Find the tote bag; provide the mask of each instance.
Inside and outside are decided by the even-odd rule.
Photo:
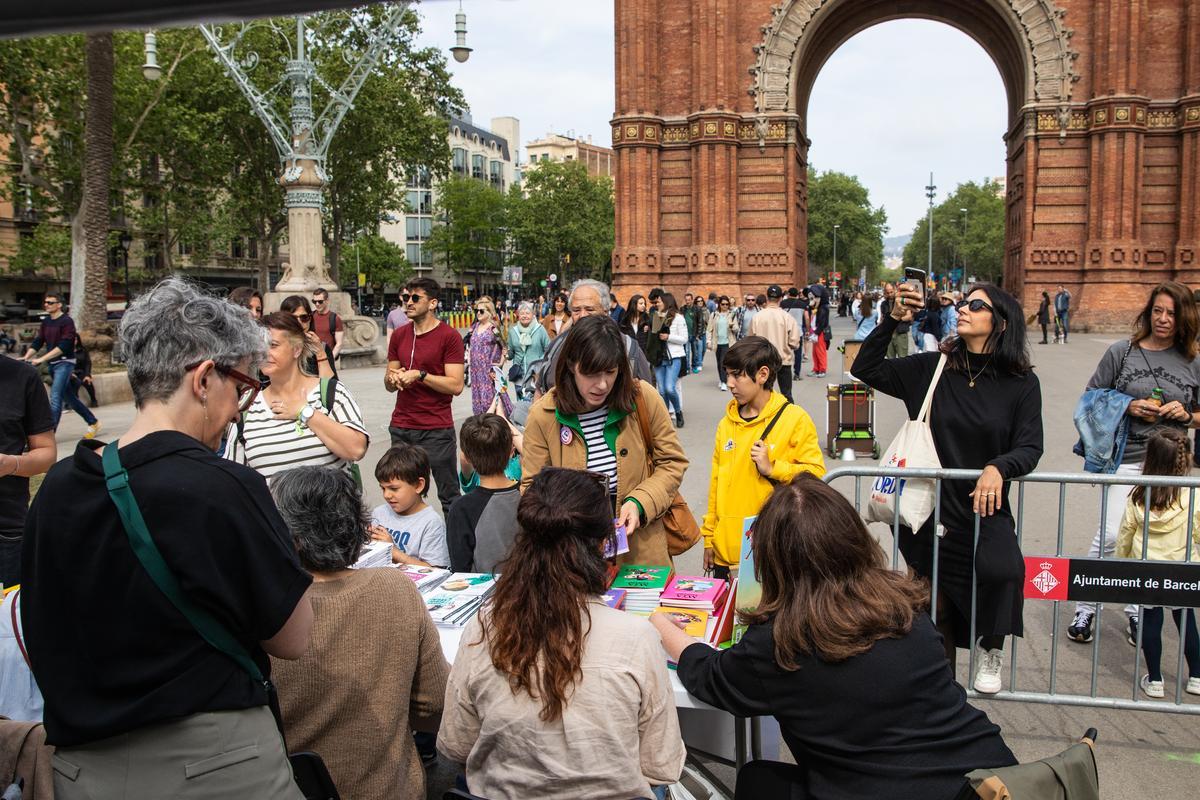
[[[916,531],[923,525],[933,511],[935,499],[935,482],[930,479],[917,479],[894,476],[878,476],[871,487],[866,516],[868,520],[893,524],[897,508],[900,516],[900,524]],[[880,464],[887,468],[940,468],[941,464],[933,440],[931,428],[928,421],[933,395],[948,358],[942,353],[916,420],[905,421],[885,452]]]

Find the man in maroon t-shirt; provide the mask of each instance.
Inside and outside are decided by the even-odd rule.
[[[313,305],[312,330],[331,350],[333,359],[338,359],[343,346],[344,332],[344,323],[338,315],[330,310],[328,291],[322,288],[318,288],[313,291],[312,301]]]
[[[464,343],[457,331],[436,318],[439,285],[434,279],[421,277],[410,280],[401,296],[410,324],[399,327],[390,335],[384,384],[387,390],[398,394],[389,429],[392,445],[407,443],[422,447],[427,453],[444,515],[459,493],[457,449],[451,407],[452,399],[464,389]]]

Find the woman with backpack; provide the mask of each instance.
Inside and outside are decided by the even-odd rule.
[[[269,379],[269,384],[229,428],[225,458],[251,466],[265,477],[299,466],[308,465],[340,468],[351,474],[353,465],[366,454],[369,440],[359,407],[347,387],[335,378],[318,378],[301,367],[311,353],[312,346],[300,321],[292,314],[280,311],[268,315],[262,320],[270,336],[270,347],[260,372]]]

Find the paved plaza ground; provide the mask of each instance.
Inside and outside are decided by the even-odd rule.
[[[1005,738],[1022,761],[1054,754],[1090,726],[1098,728],[1102,794],[1106,798],[1172,798],[1190,796],[1200,779],[1200,727],[1195,716],[1096,708],[975,700],[1003,730]],[[1046,448],[1039,471],[1080,471],[1082,461],[1070,452],[1076,437],[1070,417],[1079,394],[1113,335],[1076,334],[1068,345],[1031,345],[1042,386]],[[679,434],[691,464],[684,481],[682,492],[698,515],[705,509],[714,429],[730,397],[716,388],[715,366],[710,354],[703,373],[682,381],[687,425]],[[382,502],[370,473],[388,445],[387,425],[395,398],[382,388],[383,368],[345,370],[342,377],[361,405],[372,443],[363,462],[367,504]],[[1019,690],[1046,691],[1050,674],[1052,603],[1030,602],[1025,607],[1026,635],[1017,646]],[[1132,698],[1134,650],[1123,638],[1123,615],[1114,607],[1104,612],[1101,626],[1098,695]],[[1027,554],[1053,554],[1057,530],[1057,488],[1030,487],[1026,495],[1024,550]],[[1065,550],[1070,553],[1085,554],[1099,519],[1099,491],[1090,487],[1068,488],[1065,506]],[[1058,692],[1088,694],[1093,646],[1070,643],[1064,635],[1073,610],[1064,603],[1059,611]],[[829,379],[806,378],[795,385],[795,398],[812,416],[820,433],[825,427],[825,386],[841,366],[837,351],[831,353]],[[884,448],[904,418],[901,402],[882,396],[877,403],[877,434]],[[101,438],[110,440],[127,430],[134,414],[131,403],[98,408],[104,427]],[[1163,670],[1170,698],[1173,694],[1178,639],[1172,624],[1165,625]],[[66,414],[58,434],[60,456],[69,455],[85,426],[74,414]],[[675,561],[679,572],[698,574],[701,557],[699,546]],[[452,776],[443,768],[431,773],[430,798],[439,797]],[[469,390],[453,402],[456,426],[471,412]],[[834,318],[835,338],[839,341],[851,332],[847,320]],[[886,550],[891,551],[891,532],[883,526],[873,526]],[[1184,695],[1184,705],[1200,709],[1200,698]],[[966,680],[966,656],[959,661],[959,679]],[[732,785],[732,769],[716,771]],[[852,494],[853,479],[836,484]],[[1004,673],[1005,690],[1010,686],[1007,660]]]

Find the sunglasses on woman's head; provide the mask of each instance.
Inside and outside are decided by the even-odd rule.
[[[955,305],[956,310],[962,310],[965,306],[973,313],[977,313],[985,309],[990,312],[994,311],[993,307],[984,300],[976,298],[971,300],[964,299],[957,302]]]

